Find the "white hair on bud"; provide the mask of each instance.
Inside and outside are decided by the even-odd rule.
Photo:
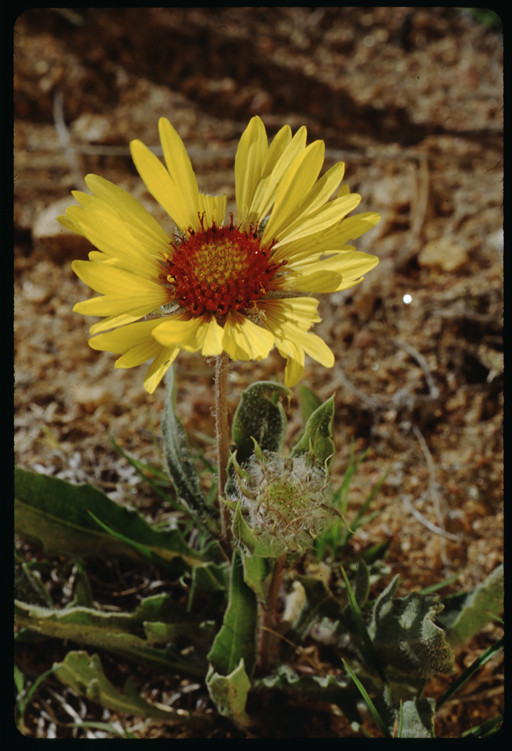
[[[336,513],[329,501],[327,473],[324,469],[314,465],[308,455],[302,454],[295,457],[285,457],[276,453],[263,451],[258,458],[255,454],[244,466],[244,474],[238,478],[238,495],[248,518],[248,522],[255,533],[265,536],[268,543],[285,551],[301,553],[313,545],[314,540],[324,529]]]

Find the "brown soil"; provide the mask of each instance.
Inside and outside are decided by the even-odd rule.
[[[353,541],[353,551],[392,538],[387,562],[402,578],[401,594],[460,574],[443,594],[473,587],[498,565],[502,556],[502,302],[502,35],[457,9],[374,8],[344,9],[228,9],[138,9],[28,10],[15,25],[15,124],[16,460],[19,466],[98,486],[118,500],[132,502],[154,519],[167,512],[110,445],[109,434],[128,452],[158,465],[162,458],[150,435],[159,422],[165,396],[163,385],[150,397],[142,388],[145,367],[114,371],[115,356],[87,347],[89,320],[72,312],[73,303],[92,294],[71,272],[70,260],[87,257],[88,247],[39,230],[43,210],[81,186],[81,178],[90,171],[113,181],[136,195],[169,230],[172,223],[144,189],[129,156],[128,142],[135,138],[157,147],[157,118],[168,116],[186,143],[203,193],[228,193],[228,209],[234,205],[233,164],[237,141],[251,116],[260,114],[271,137],[284,124],[308,126],[309,142],[319,137],[326,142],[326,169],[339,160],[346,161],[346,183],[363,197],[358,211],[380,211],[381,223],[355,243],[358,249],[376,254],[382,260],[359,287],[324,297],[319,307],[323,320],[314,330],[333,348],[337,364],[329,370],[308,359],[303,382],[325,399],[336,391],[334,484],[347,466],[352,438],[357,453],[371,447],[353,485],[352,504],[356,509],[384,470],[390,473],[375,502],[383,513]],[[213,435],[211,365],[199,355],[181,354],[177,363],[180,417],[211,460],[214,456],[203,435]],[[462,699],[446,705],[437,722],[438,735],[454,737],[500,712],[502,663],[490,661]],[[299,736],[351,736],[349,724],[330,707],[288,707],[284,709]],[[230,405],[233,412],[243,389],[254,380],[282,380],[284,363],[275,351],[265,362],[233,365],[230,378]],[[175,706],[208,708],[204,687],[185,689],[145,672],[137,685],[161,702],[176,690],[183,693]],[[26,713],[29,735],[71,737],[72,732],[48,720],[48,694]],[[179,728],[179,737],[244,737],[226,721],[210,716],[204,728]],[[456,656],[461,669],[498,638],[501,630],[492,623]],[[22,662],[32,679],[66,652],[57,644],[51,654],[23,649]],[[63,149],[57,133],[59,93],[77,167]],[[173,737],[178,730],[151,724],[136,733],[146,737]],[[297,400],[291,402],[289,439],[301,428]],[[293,733],[270,722],[268,736],[290,737]],[[83,718],[102,719],[101,711],[88,702]],[[447,681],[437,681],[424,694],[434,696],[444,691]],[[449,539],[428,527],[410,509],[451,535]],[[111,669],[121,680],[128,669],[112,661]],[[25,555],[37,555],[36,550],[24,545]],[[59,709],[62,722],[73,721]]]

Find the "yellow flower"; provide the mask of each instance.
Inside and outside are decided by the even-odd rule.
[[[302,126],[292,138],[290,126],[282,127],[270,145],[261,118],[253,117],[241,138],[235,160],[237,218],[225,221],[227,197],[202,195],[182,140],[166,118],[159,120],[159,130],[166,166],[138,139],[131,143],[131,156],[149,192],[166,210],[178,229],[171,239],[154,218],[130,194],[99,176],[87,175],[86,182],[93,195],[72,192],[81,206],[71,206],[59,222],[88,239],[97,249],[89,253],[89,261],[74,261],[73,268],[78,277],[102,295],[76,304],[74,310],[80,314],[107,317],[91,327],[90,347],[120,354],[115,367],[128,368],[153,360],[144,382],[147,392],[152,393],[181,349],[211,357],[226,352],[232,360],[262,360],[274,345],[286,360],[285,385],[294,386],[303,374],[306,353],[328,368],[334,364],[334,355],[323,340],[308,330],[318,321],[317,300],[307,295],[313,292],[330,293],[356,285],[378,262],[378,258],[358,251],[346,243],[362,235],[381,219],[374,211],[346,218],[362,198],[341,185],[345,164],[338,163],[317,180],[324,161],[325,144],[318,140],[306,147],[306,129]]]

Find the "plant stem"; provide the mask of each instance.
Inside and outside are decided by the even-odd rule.
[[[275,625],[275,620],[277,601],[285,567],[286,557],[286,552],[275,561],[266,604],[260,603],[260,624],[258,642],[258,667],[262,673],[269,673],[270,654],[272,643],[274,636],[268,629],[273,629]]]
[[[228,507],[221,500],[223,496],[227,478],[227,465],[229,458],[229,443],[227,397],[227,383],[229,355],[224,352],[216,357],[215,376],[215,414],[216,426],[218,482],[218,503],[221,515],[222,537],[224,543],[231,547],[230,543],[231,539],[230,514]]]

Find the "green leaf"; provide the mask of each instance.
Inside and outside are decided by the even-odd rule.
[[[357,707],[358,695],[352,687],[352,682],[344,677],[336,677],[330,674],[324,677],[318,676],[298,676],[288,665],[280,665],[276,670],[274,674],[263,678],[254,684],[254,689],[257,690],[262,688],[280,690],[290,695],[294,695],[310,701],[318,701],[337,705],[343,712],[346,718],[351,722],[362,723]]]
[[[73,599],[70,603],[69,607],[81,606],[89,608],[93,608],[93,598],[91,586],[83,565],[81,561],[77,561],[76,567],[77,569],[73,594]]]
[[[256,535],[245,521],[241,511],[241,503],[237,502],[233,516],[232,527],[233,536],[237,541],[243,554],[248,557],[276,558],[283,554],[286,550],[286,545],[270,532]]]
[[[176,401],[176,383],[172,364],[165,377],[168,391],[162,422],[164,456],[171,481],[179,499],[190,515],[213,535],[217,537],[220,535],[220,516],[218,510],[208,503],[201,488],[200,478],[191,452],[186,432],[175,411]]]
[[[326,535],[326,541],[322,541],[324,545],[328,543],[331,548],[331,554],[335,557],[342,551],[357,530],[368,524],[381,513],[382,509],[377,509],[367,515],[366,513],[371,503],[387,477],[387,470],[379,479],[364,502],[349,523],[342,525],[338,519],[332,531]],[[340,511],[344,517],[347,513],[350,483],[360,464],[364,459],[366,452],[355,462],[351,455],[351,462],[345,473],[342,484],[334,496],[333,503]]]
[[[343,567],[341,567],[341,571],[346,587],[349,604],[354,622],[356,632],[361,639],[365,647],[366,657],[366,661],[379,676],[383,683],[388,682],[382,666],[378,652],[373,643],[360,611],[358,602]],[[366,568],[366,576],[368,572]],[[367,595],[367,590],[365,596]]]
[[[403,721],[402,738],[435,738],[434,720],[435,712],[435,701],[430,698],[417,698],[413,700],[406,700],[403,704]]]
[[[112,529],[95,516],[92,512],[89,512],[94,521],[103,529],[115,538],[123,542],[143,557],[146,558],[156,565],[173,572],[174,566],[146,546],[134,541],[122,534]]]
[[[224,676],[228,676],[239,667],[242,659],[248,675],[252,675],[256,662],[257,604],[255,593],[244,581],[244,571],[240,553],[235,551],[233,555],[228,606],[223,619],[223,624],[215,639],[207,659],[212,663],[214,673]]]
[[[352,588],[355,599],[359,608],[362,608],[365,604],[368,597],[370,586],[370,579],[368,567],[364,559],[362,557],[359,562],[351,564],[350,568],[353,572],[352,583]]]
[[[460,573],[457,573],[439,582],[438,582],[426,587],[424,587],[419,591],[423,594],[431,594],[438,591],[443,588],[456,581],[460,578]],[[441,615],[438,619],[439,624],[442,619]]]
[[[23,716],[26,708],[39,687],[49,675],[55,671],[55,666],[53,666],[40,675],[29,687],[25,696],[21,699],[21,694],[23,690],[23,676],[16,664],[14,667],[15,681],[18,692],[20,696],[16,706],[16,723],[19,727],[23,720]]]
[[[55,638],[68,639],[97,648],[105,649],[165,673],[171,672],[194,677],[205,677],[206,665],[188,660],[170,647],[166,649],[157,649],[151,646],[151,640],[155,638],[157,626],[154,624],[173,625],[176,632],[190,634],[201,633],[199,619],[195,618],[178,607],[168,595],[157,595],[142,601],[133,613],[116,613],[94,610],[82,607],[77,607],[56,611],[15,601],[15,617],[18,624],[38,633]],[[182,623],[179,627],[178,617]]]
[[[204,638],[213,638],[215,630],[215,621],[204,621],[200,624],[185,622],[172,623],[150,622],[144,622],[144,630],[148,643],[152,644],[165,643],[173,641],[179,636],[187,636],[190,638],[197,636]]]
[[[491,29],[499,29],[502,25],[502,18],[493,10],[486,8],[464,8],[463,10],[470,13],[475,19],[477,21]]]
[[[499,565],[488,577],[470,592],[446,597],[442,599],[445,610],[438,618],[438,622],[446,631],[446,638],[450,645],[455,646],[466,642],[474,635],[479,632],[484,625],[502,612],[504,605],[504,576],[503,565]]]
[[[18,695],[22,694],[24,687],[24,678],[22,673],[16,664],[14,664],[14,678],[16,690]]]
[[[357,676],[352,670],[345,660],[342,661],[347,671],[352,678],[367,705],[372,716],[377,725],[386,737],[390,737],[390,733],[386,725],[377,708],[371,699],[365,688]]]
[[[329,466],[334,454],[335,447],[332,438],[332,426],[334,414],[334,393],[326,402],[313,412],[308,421],[305,428],[304,434],[294,447],[291,453],[291,457],[303,454],[309,454],[316,465],[323,467]]]
[[[273,564],[270,559],[256,556],[250,557],[242,555],[244,570],[244,579],[246,583],[257,595],[264,604],[267,599],[269,583],[273,568]]]
[[[311,416],[322,404],[321,400],[313,391],[303,384],[299,384],[298,388],[300,405],[301,406],[303,426],[305,426]]]
[[[302,432],[297,437],[297,443],[303,436],[305,427],[313,412],[321,406],[322,402],[321,400],[313,391],[303,384],[298,384],[298,396],[301,409],[302,424],[303,426]]]
[[[354,440],[351,444],[349,463],[345,471],[342,483],[333,495],[331,502],[332,506],[340,512],[342,518],[334,519],[332,524],[323,532],[315,542],[315,549],[316,555],[319,560],[323,559],[328,548],[333,559],[337,558],[358,526],[362,526],[365,522],[358,523],[358,514],[352,522],[349,529],[347,524],[342,520],[347,516],[350,484],[360,464],[364,460],[367,450],[356,461],[354,449]],[[362,517],[372,498],[365,500],[364,509],[359,511]]]
[[[90,511],[106,525],[137,544],[143,545],[168,563],[179,555],[191,566],[203,562],[203,556],[186,544],[178,530],[155,531],[136,510],[119,505],[99,490],[88,484],[73,485],[61,479],[17,468],[15,472],[15,530],[18,535],[34,543],[50,556],[61,555],[77,558],[96,556],[112,560],[122,557],[140,561],[141,557],[132,545],[114,537],[99,527],[91,516]]]
[[[257,539],[249,526],[244,519],[241,510],[241,504],[240,501],[236,504],[232,524],[232,531],[235,539],[236,539],[244,553],[249,556],[253,556],[257,548]]]
[[[473,662],[452,684],[446,693],[437,700],[436,708],[437,712],[456,692],[462,688],[473,675],[495,654],[503,648],[503,637],[492,645]]]
[[[403,706],[403,702],[401,699],[400,701],[398,717],[397,737],[399,738],[403,737],[404,715]]]
[[[154,704],[148,702],[139,695],[130,678],[126,682],[123,694],[111,684],[104,674],[100,658],[96,653],[91,657],[88,653],[81,651],[73,651],[68,653],[62,663],[55,663],[53,667],[56,675],[63,684],[69,687],[77,694],[85,697],[112,711],[150,718],[169,723],[184,722],[183,712],[178,712],[172,708]]]
[[[406,738],[435,738],[434,728],[435,700],[428,698],[416,698],[412,700],[407,700],[402,703],[401,732],[397,737]],[[388,686],[384,686],[375,701],[375,705],[388,730],[388,734],[393,736],[397,718],[400,714],[400,708],[396,703]]]
[[[495,734],[502,726],[504,719],[503,713],[493,718],[479,726],[474,727],[467,730],[462,733],[461,737],[465,737],[470,736],[478,738],[487,737]]]
[[[373,566],[374,563],[379,562],[385,557],[391,544],[392,537],[387,540],[369,547],[357,554],[356,561],[362,560],[369,566]]]
[[[226,560],[223,564],[218,564],[210,562],[199,566],[195,566],[192,570],[192,583],[190,587],[187,608],[187,612],[194,612],[196,593],[204,592],[209,594],[210,608],[215,609],[223,606],[226,598],[226,591],[228,584],[228,573],[229,567]]]
[[[38,605],[45,607],[53,607],[53,603],[49,593],[40,578],[34,574],[26,563],[15,560],[15,598]]]
[[[220,714],[229,718],[237,725],[242,728],[246,727],[252,723],[245,711],[248,693],[251,687],[250,681],[245,669],[243,657],[237,667],[228,675],[218,675],[211,666],[206,679],[207,687],[211,698]]]
[[[374,605],[371,623],[368,630],[379,659],[389,679],[400,682],[404,679],[415,681],[425,679],[437,674],[447,675],[454,672],[454,654],[446,639],[444,631],[434,623],[436,616],[443,608],[438,595],[425,595],[415,592],[401,598],[393,598],[399,582],[398,575],[377,599]]]
[[[253,439],[256,440],[262,450],[279,453],[282,449],[286,430],[286,417],[280,401],[285,397],[291,398],[292,393],[289,389],[277,383],[262,381],[251,384],[242,394],[234,416],[232,427],[232,440],[236,444],[238,461],[242,464],[248,460],[254,451]]]
[[[224,564],[218,564],[209,562],[197,566],[192,569],[193,582],[192,586],[194,590],[212,593],[212,592],[221,591],[226,588],[226,582],[227,578],[226,574],[227,562]]]

